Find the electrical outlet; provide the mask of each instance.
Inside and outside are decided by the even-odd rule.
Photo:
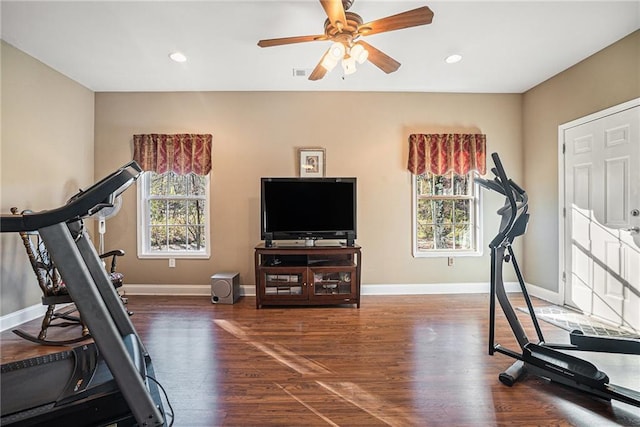
[[[454,258],[452,257],[448,257],[448,266],[453,266],[454,264]]]
[[[169,261],[169,266],[170,268],[174,268],[176,265],[176,260],[174,258],[170,258]]]

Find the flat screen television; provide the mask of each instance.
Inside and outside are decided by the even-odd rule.
[[[306,240],[311,246],[315,240],[322,239],[346,240],[346,245],[353,246],[356,235],[357,179],[352,177],[345,178],[261,178],[261,238],[269,248],[274,240]]]

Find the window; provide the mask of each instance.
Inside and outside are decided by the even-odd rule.
[[[472,172],[466,175],[458,175],[451,172],[444,175],[435,175],[429,172],[418,175],[413,175],[413,185],[414,189],[413,252],[415,257],[434,256],[480,255],[479,210],[480,202],[474,182]]]
[[[159,174],[149,170],[140,177],[138,188],[138,256],[142,258],[208,258],[210,253],[209,230],[209,175],[204,176],[193,174],[181,175],[171,172]]]

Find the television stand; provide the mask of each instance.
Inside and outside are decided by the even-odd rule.
[[[354,304],[360,308],[361,246],[274,246],[268,247],[261,243],[255,247],[256,305],[258,309],[268,305],[293,305],[300,306]]]
[[[355,239],[347,238],[344,243],[340,242],[340,239],[315,239],[299,240],[291,242],[283,243],[276,243],[271,240],[265,240],[264,246],[268,248],[281,247],[279,248],[288,247],[293,247],[297,248],[302,247],[330,247],[355,246]]]

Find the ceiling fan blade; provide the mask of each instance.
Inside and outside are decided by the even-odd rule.
[[[320,60],[308,78],[313,81],[322,79],[325,76],[327,72],[326,68],[322,65],[322,63],[327,54],[329,53],[330,49],[325,52],[325,53]]]
[[[383,71],[388,74],[395,72],[399,68],[401,64],[397,61],[381,51],[367,43],[362,40],[359,40],[358,43],[362,45],[366,49],[368,53],[368,60]]]
[[[258,46],[263,47],[269,47],[283,45],[315,41],[322,41],[327,39],[326,35],[322,34],[323,35],[316,35],[300,36],[269,39],[260,40],[258,43]]]
[[[329,20],[334,27],[340,29],[345,26],[347,21],[343,5],[341,0],[320,0],[320,4],[321,3],[327,15]]]
[[[433,17],[433,13],[429,7],[425,6],[419,8],[401,13],[376,20],[363,24],[358,27],[358,33],[364,36],[422,25],[431,24]]]

